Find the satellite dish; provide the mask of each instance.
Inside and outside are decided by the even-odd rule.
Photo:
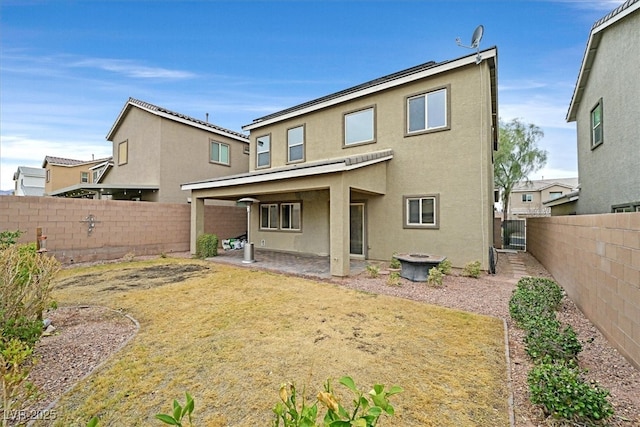
[[[474,31],[472,35],[471,41],[471,45],[469,46],[462,45],[459,36],[456,40],[458,46],[464,47],[470,49],[476,49],[477,53],[476,62],[477,65],[481,62],[482,58],[479,52],[479,48],[480,42],[483,36],[484,30],[483,25],[479,25]]]

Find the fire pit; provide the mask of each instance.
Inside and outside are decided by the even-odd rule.
[[[430,269],[437,266],[446,259],[446,257],[440,256],[436,256],[425,254],[413,253],[415,254],[399,254],[394,257],[399,260],[401,264],[401,277],[402,277],[415,282],[422,282],[427,281]]]

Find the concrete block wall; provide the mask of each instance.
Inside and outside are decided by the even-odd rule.
[[[585,315],[636,368],[640,369],[640,213],[621,213],[616,214],[557,216],[545,218],[528,218],[527,223],[527,249],[554,277]]]
[[[47,236],[46,245],[47,251],[63,263],[116,259],[130,253],[137,255],[154,255],[165,253],[189,251],[190,227],[190,204],[164,204],[160,203],[42,197],[1,196],[0,201],[0,231],[11,231],[20,230],[25,232],[20,239],[21,243],[35,242],[37,227],[42,228],[43,234]],[[221,238],[234,237],[246,231],[246,209],[229,206],[207,206],[205,210],[205,232],[217,234]],[[90,232],[91,216],[94,221]]]

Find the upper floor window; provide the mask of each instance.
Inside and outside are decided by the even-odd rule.
[[[100,173],[101,169],[96,169],[92,171],[92,173],[93,183],[97,183],[100,176]]]
[[[603,143],[603,117],[602,98],[591,111],[591,147],[594,148],[599,145]]]
[[[438,195],[424,195],[426,196],[405,197],[404,210],[405,208],[405,221],[404,228],[438,228],[438,217],[437,213],[438,205]]]
[[[268,230],[273,229],[273,230],[278,229],[278,204],[260,204],[260,228],[264,230]]]
[[[407,98],[407,132],[408,134],[448,128],[448,88],[443,88]]]
[[[210,162],[214,163],[218,163],[226,165],[229,165],[229,145],[227,144],[211,140],[210,143]]]
[[[297,231],[301,230],[301,206],[299,202],[294,203],[282,203],[280,211],[281,213],[281,230],[288,230]]]
[[[51,178],[51,171],[52,170],[48,169],[46,171],[46,182],[50,182]]]
[[[118,165],[123,165],[127,163],[128,163],[128,140],[126,140],[118,144]]]
[[[562,191],[553,191],[551,192],[550,193],[550,199],[553,200],[562,197],[563,194]]]
[[[533,195],[529,193],[524,193],[526,194],[522,194],[522,202],[532,202],[533,200]]]
[[[89,173],[87,172],[81,172],[81,183],[89,183]]]
[[[350,145],[375,142],[375,110],[374,106],[369,108],[349,113],[344,115],[344,145]]]
[[[299,126],[287,130],[287,140],[288,158],[288,162],[295,162],[304,160],[304,126]]]
[[[258,168],[262,167],[266,167],[270,166],[270,134],[259,137],[256,139],[257,143],[257,166]]]

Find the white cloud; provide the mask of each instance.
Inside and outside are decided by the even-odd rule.
[[[151,67],[137,63],[136,61],[124,59],[92,58],[77,59],[68,65],[71,67],[88,68],[95,68],[120,74],[134,78],[148,78],[171,79],[188,79],[196,77],[196,74],[188,71],[179,70],[175,70],[159,67]]]

